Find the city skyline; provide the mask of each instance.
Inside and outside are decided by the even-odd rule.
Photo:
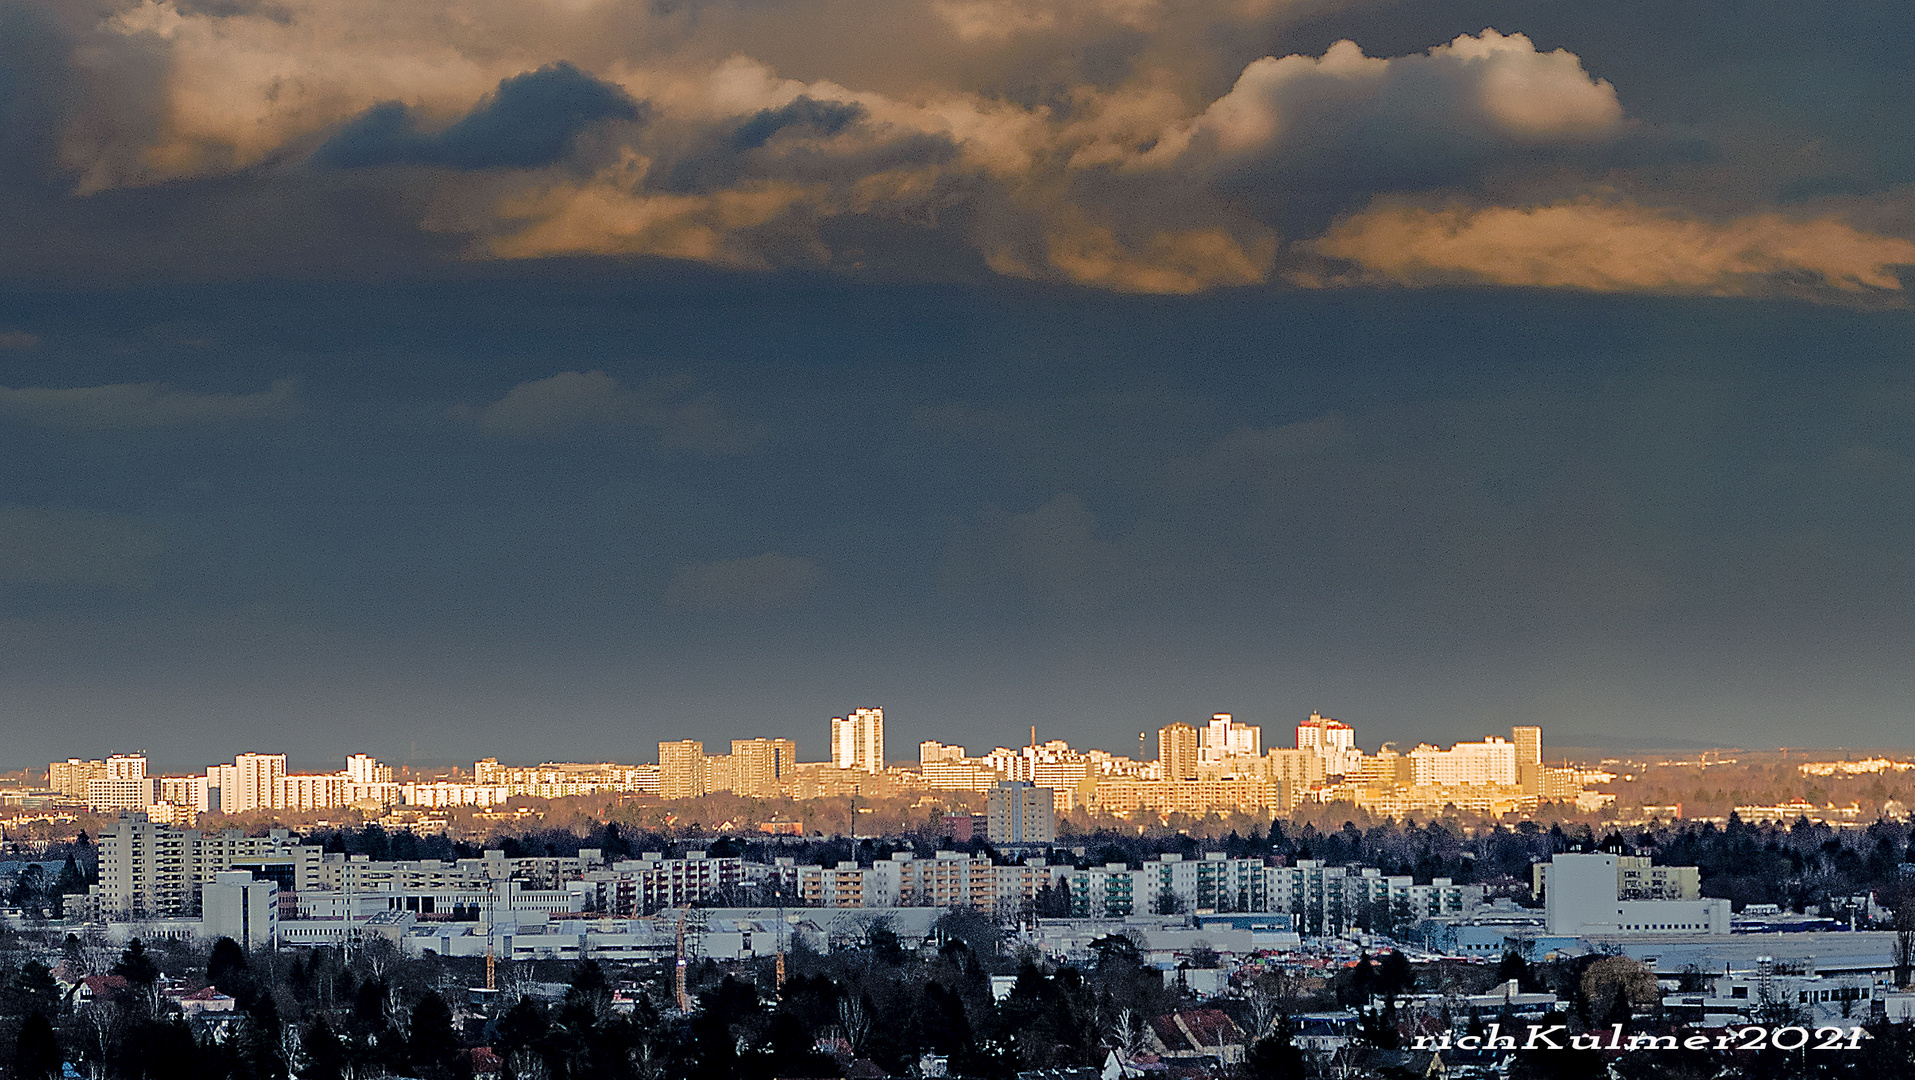
[[[349,755],[429,769],[462,766],[484,755],[490,760],[526,765],[564,760],[622,761],[646,764],[660,764],[659,749],[669,740],[650,742],[627,741],[626,752],[569,755],[546,753],[496,754],[484,743],[476,743],[471,754],[417,754],[378,752],[377,740],[361,741]],[[1165,760],[1163,734],[1176,726],[1189,728],[1191,762],[1215,759],[1203,726],[1230,721],[1240,728],[1289,730],[1321,719],[1347,731],[1356,726],[1312,710],[1304,720],[1274,717],[1262,722],[1251,721],[1245,714],[1220,712],[1167,721],[1142,733],[1141,760]],[[1915,743],[1886,742],[1872,745],[1817,745],[1799,742],[1766,746],[1733,743],[1707,744],[1691,739],[1650,739],[1630,744],[1606,736],[1592,744],[1553,738],[1550,746],[1584,754],[1603,751],[1730,750],[1770,751],[1788,749],[1812,752],[1915,749]],[[685,743],[710,741],[714,748],[741,741],[789,743],[794,749],[791,760],[816,764],[829,763],[844,768],[836,751],[839,716],[808,725],[814,728],[831,725],[824,736],[806,730],[802,724],[788,732],[777,728],[755,728],[722,738],[682,739]],[[107,760],[115,756],[138,756],[172,772],[199,759],[180,751],[153,752],[149,745],[115,745],[74,749],[66,756]],[[1467,732],[1451,738],[1391,738],[1387,725],[1363,724],[1364,740],[1355,747],[1360,754],[1364,746],[1395,746],[1400,753],[1416,746],[1469,741],[1470,736],[1497,735],[1495,730]],[[911,764],[920,760],[909,753],[911,746],[943,740],[910,738],[908,728],[894,740],[880,736],[884,764]],[[959,751],[972,744],[1016,748],[1028,746],[1033,735],[1039,743],[1051,741],[1054,734],[1040,726],[1034,731],[1026,724],[1023,740],[986,738],[944,745]],[[1074,747],[1124,757],[1134,757],[1122,735],[1105,740],[1061,739]],[[285,741],[250,736],[225,743],[224,756],[255,754],[269,742],[276,748]],[[317,766],[340,759],[341,753],[292,754],[275,750],[275,755],[301,767]],[[44,761],[21,759],[0,771],[30,771],[44,767]],[[859,709],[845,712],[885,714],[885,709]],[[1542,725],[1515,724],[1504,728],[1504,732]],[[615,739],[600,748],[605,752],[619,745]],[[855,767],[862,770],[869,768],[861,759]],[[242,743],[254,749],[237,750]]]
[[[833,752],[825,761],[804,762],[793,739],[776,734],[731,740],[728,753],[697,738],[660,741],[654,763],[548,761],[521,767],[487,756],[465,771],[400,772],[364,753],[349,754],[340,772],[292,770],[285,754],[243,753],[198,772],[153,771],[145,754],[55,760],[47,767],[42,790],[11,791],[9,800],[37,810],[81,806],[96,814],[138,812],[166,825],[192,824],[204,815],[350,810],[382,816],[403,808],[496,810],[516,798],[644,795],[668,804],[726,793],[764,800],[881,797],[917,792],[932,798],[986,793],[991,839],[1015,844],[1053,838],[1055,818],[1081,810],[1122,819],[1173,814],[1289,814],[1308,804],[1340,803],[1392,819],[1415,813],[1533,814],[1554,803],[1587,814],[1617,806],[1617,795],[1588,786],[1616,780],[1614,772],[1548,764],[1543,729],[1526,725],[1445,748],[1422,742],[1404,751],[1384,739],[1374,755],[1366,754],[1351,725],[1315,712],[1294,726],[1292,738],[1264,743],[1260,727],[1214,713],[1201,729],[1176,721],[1158,730],[1156,759],[1132,758],[1036,737],[1017,749],[1001,745],[972,756],[966,747],[924,739],[915,762],[887,758],[882,707],[861,707],[829,720]],[[1041,820],[1025,808],[1043,804]]]

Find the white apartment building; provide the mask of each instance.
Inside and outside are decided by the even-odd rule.
[[[505,788],[510,796],[526,796],[551,799],[588,795],[606,791],[631,791],[637,789],[639,767],[613,763],[572,763],[550,762],[535,766],[501,766],[495,758],[487,758],[474,763],[474,783],[483,786]]]
[[[1694,866],[1656,866],[1648,856],[1615,856],[1617,868],[1616,897],[1625,900],[1700,900],[1699,868]],[[1547,894],[1551,863],[1540,862],[1532,865],[1532,896],[1541,899]]]
[[[743,859],[736,857],[709,857],[702,851],[688,851],[683,857],[669,858],[658,852],[641,853],[639,857],[584,872],[581,879],[589,886],[588,900],[592,909],[623,917],[647,915],[664,908],[715,904],[738,896],[748,880]]]
[[[882,772],[885,766],[885,748],[883,728],[883,712],[881,708],[861,708],[850,712],[847,716],[831,720],[832,761],[839,769],[853,769],[869,773]]]
[[[1309,719],[1298,725],[1295,731],[1296,749],[1313,751],[1324,759],[1326,774],[1333,776],[1344,776],[1357,771],[1362,755],[1355,745],[1353,727],[1313,711]]]
[[[920,743],[920,765],[926,765],[938,762],[949,762],[954,763],[966,761],[967,756],[965,747],[945,744],[935,740],[927,740]]]
[[[129,812],[99,831],[98,883],[89,889],[88,903],[98,917],[152,918],[191,914],[197,902],[197,835],[152,822],[143,813]]]
[[[1340,934],[1357,927],[1376,929],[1442,916],[1466,915],[1482,905],[1484,889],[1479,885],[1460,885],[1447,878],[1434,878],[1429,884],[1418,884],[1408,875],[1386,876],[1374,867],[1329,866],[1320,860],[1299,860],[1295,866],[1267,868],[1269,910],[1292,913],[1297,931],[1308,934]]]
[[[659,797],[666,800],[675,800],[701,797],[709,792],[708,765],[703,742],[696,740],[661,741],[658,746],[659,768]]]
[[[937,760],[921,763],[919,775],[922,785],[929,790],[988,792],[1003,776],[982,762]]]
[[[988,795],[987,828],[989,839],[993,844],[1014,845],[1047,844],[1056,841],[1056,800],[1052,791],[1027,781],[1003,781],[991,789]]]
[[[1231,713],[1216,713],[1201,732],[1200,762],[1216,764],[1235,757],[1258,757],[1261,751],[1259,726],[1236,723]]]
[[[345,759],[345,774],[351,782],[365,785],[391,783],[394,779],[393,768],[366,754],[352,754]]]
[[[112,812],[126,810],[148,810],[154,803],[154,781],[147,776],[147,759],[144,754],[112,755],[104,761],[103,774],[87,779],[85,796],[89,809],[95,812]]]
[[[1384,876],[1377,868],[1328,866],[1319,860],[1302,860],[1295,866],[1266,866],[1260,859],[1233,859],[1215,851],[1191,861],[1169,853],[1133,869],[1121,862],[1069,872],[1073,914],[1085,919],[1160,914],[1167,907],[1182,913],[1288,913],[1299,933],[1338,935],[1354,927],[1382,928],[1441,915],[1461,915],[1482,905],[1482,886],[1459,885],[1443,877],[1419,886],[1410,876]]]
[[[208,800],[210,812],[233,814],[273,808],[279,779],[286,775],[286,755],[248,753],[237,756],[232,764],[210,766],[207,771]]]
[[[483,785],[462,783],[453,781],[407,782],[400,785],[401,800],[405,805],[428,808],[489,807],[506,803],[510,797],[509,789],[501,785]]]
[[[320,886],[320,850],[300,843],[285,830],[274,830],[264,837],[246,837],[234,829],[213,836],[154,822],[144,813],[124,812],[116,822],[99,830],[99,883],[90,888],[84,905],[91,919],[191,917],[200,913],[203,887],[222,871],[247,870],[262,879],[271,879],[286,892],[311,890]]]
[[[106,775],[106,761],[70,758],[62,762],[51,762],[48,768],[48,787],[69,798],[85,800],[88,794],[88,784],[95,779],[104,779]]]
[[[1518,780],[1517,746],[1501,737],[1490,736],[1479,742],[1458,742],[1447,752],[1428,744],[1419,745],[1408,755],[1411,763],[1411,784],[1417,786],[1473,786],[1482,785],[1515,786]]]
[[[1015,865],[994,865],[988,858],[941,850],[933,859],[917,859],[910,853],[902,851],[865,868],[850,860],[831,866],[791,866],[800,900],[805,906],[826,908],[959,907],[1010,914],[1026,910],[1041,889],[1065,878],[1071,869],[1067,866],[1051,866],[1036,857]]]

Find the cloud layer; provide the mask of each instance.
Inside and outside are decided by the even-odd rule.
[[[322,221],[292,246],[287,221],[377,206],[396,250],[427,258],[659,257],[738,267],[931,268],[980,270],[1121,291],[1174,294],[1292,279],[1344,284],[1449,280],[1552,287],[1802,294],[1897,293],[1910,196],[1894,183],[1812,180],[1785,156],[1752,154],[1749,117],[1643,121],[1672,110],[1578,53],[1577,35],[1613,55],[1599,22],[1545,45],[1516,26],[1468,25],[1389,55],[1369,55],[1355,36],[1264,55],[1244,44],[1361,19],[1369,4],[1326,7],[1303,0],[772,0],[692,0],[687,3],[435,0],[395,7],[370,0],[276,0],[200,6],[177,0],[38,0],[0,33],[38,58],[15,82],[8,152],[74,229],[114,229],[113,207],[147,189],[175,215],[203,214],[313,260],[391,258],[328,236]],[[1481,271],[1490,247],[1529,267],[1571,231],[1615,221],[1633,249],[1669,222],[1694,222],[1695,238],[1659,244],[1660,271],[1621,266],[1581,273]],[[1461,240],[1430,247],[1442,217],[1371,208],[1376,199],[1472,206]],[[1421,255],[1414,266],[1385,266],[1369,253],[1395,228]],[[1819,184],[1845,197],[1783,208],[1781,196]],[[1664,216],[1580,209],[1592,200]],[[219,259],[218,246],[171,258]],[[1476,17],[1456,2],[1450,22]],[[1647,94],[1666,84],[1642,72]]]

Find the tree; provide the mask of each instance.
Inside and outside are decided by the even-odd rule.
[[[1631,1014],[1632,1007],[1652,1005],[1659,1001],[1660,992],[1655,975],[1641,962],[1627,957],[1613,956],[1596,961],[1583,972],[1579,987],[1589,1017],[1601,1023],[1611,1023],[1618,1014],[1625,1018]]]
[[[69,853],[53,887],[55,892],[61,896],[86,893],[87,888],[87,877],[80,869],[73,854]]]
[[[37,1012],[28,1016],[22,1025],[16,1043],[12,1076],[25,1080],[52,1080],[62,1074],[63,1060],[58,1040],[46,1015]]]
[[[0,988],[0,1012],[13,1016],[28,1016],[39,1014],[50,1017],[58,1014],[62,1000],[59,988],[46,965],[37,961],[28,961],[6,981],[4,988]]]
[[[27,912],[35,918],[44,917],[46,902],[44,872],[38,863],[29,863],[17,876],[13,887],[8,897],[8,903]]]
[[[1407,958],[1398,950],[1393,949],[1383,957],[1377,972],[1377,989],[1383,994],[1392,998],[1410,993],[1415,989],[1416,977],[1414,969]]]
[[[408,1057],[419,1069],[425,1080],[440,1080],[451,1076],[460,1048],[449,1006],[439,994],[429,992],[418,1000],[411,1013],[408,1035]]]
[[[1521,989],[1527,989],[1532,986],[1534,977],[1529,964],[1519,953],[1513,950],[1506,950],[1500,959],[1495,975],[1496,981],[1500,984],[1515,980]]]
[[[1038,890],[1033,902],[1033,914],[1041,918],[1064,918],[1072,915],[1072,896],[1068,881],[1060,880],[1052,884],[1048,884]]]
[[[1253,1043],[1245,1059],[1245,1070],[1253,1080],[1302,1080],[1308,1073],[1303,1051],[1295,1045],[1292,1026],[1287,1016],[1279,1013],[1267,1034]]]
[[[534,1074],[541,1065],[544,1043],[551,1028],[546,1008],[530,997],[521,997],[502,1018],[493,1044],[511,1077],[521,1077]]]
[[[1354,966],[1348,969],[1347,978],[1342,980],[1337,995],[1342,1003],[1359,1007],[1366,1006],[1377,989],[1376,967],[1371,957],[1365,952]]]
[[[1898,884],[1893,913],[1892,927],[1894,931],[1893,958],[1897,986],[1910,986],[1911,973],[1915,971],[1915,883],[1904,881]]]
[[[256,995],[247,1009],[237,1042],[237,1048],[243,1067],[259,1080],[286,1080],[289,1072],[281,1044],[281,1019],[272,995],[265,993]]]
[[[345,1080],[349,1075],[352,1063],[347,1047],[324,1017],[315,1018],[306,1028],[301,1043],[302,1070],[300,1074],[302,1080]]]
[[[139,1004],[147,1016],[156,1016],[159,1010],[158,983],[162,972],[140,939],[133,938],[111,970],[111,974],[122,976],[128,980],[131,999]]]
[[[230,937],[221,937],[214,944],[209,956],[206,972],[207,981],[221,992],[243,1002],[250,998],[253,990],[253,982],[246,952]]]

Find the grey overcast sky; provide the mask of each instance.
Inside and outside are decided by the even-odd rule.
[[[658,739],[788,735],[822,758],[829,716],[882,704],[894,758],[931,736],[984,750],[1027,733],[1133,753],[1140,730],[1233,710],[1278,743],[1313,708],[1356,724],[1360,742],[1452,740],[1539,722],[1557,744],[1907,745],[1915,664],[1915,323],[1903,281],[1915,259],[1915,106],[1903,79],[1915,29],[1900,5],[1134,0],[432,0],[397,6],[366,0],[13,0],[0,6],[0,768],[141,748],[170,770],[262,749],[314,764],[358,750],[397,760],[652,759]]]

